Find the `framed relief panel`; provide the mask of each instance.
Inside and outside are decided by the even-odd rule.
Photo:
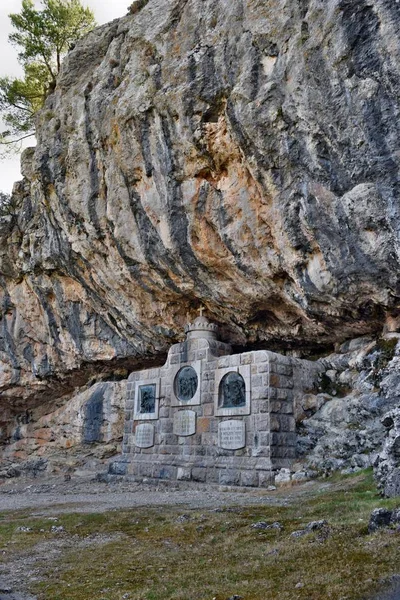
[[[224,368],[216,371],[214,400],[215,416],[226,416],[249,415],[251,412],[251,384],[250,365]]]
[[[194,361],[194,362],[177,366],[172,373],[171,406],[191,406],[201,404],[201,361]]]
[[[134,420],[151,420],[158,419],[159,411],[159,401],[160,379],[155,379],[153,380],[144,380],[136,382],[135,390],[134,411]]]

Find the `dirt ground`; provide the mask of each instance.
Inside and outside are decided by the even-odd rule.
[[[0,486],[0,513],[7,519],[7,512],[28,511],[32,516],[46,518],[57,526],[57,515],[68,513],[99,513],[112,510],[157,506],[165,506],[190,509],[218,510],[223,508],[239,506],[281,506],[306,501],[307,497],[329,490],[339,489],[342,483],[318,481],[307,482],[297,486],[272,490],[263,490],[251,488],[235,488],[215,486],[206,486],[180,482],[153,482],[143,483],[127,482],[103,483],[93,480],[76,478],[66,482],[62,479],[34,480],[10,480]],[[68,548],[81,544],[105,543],[104,535],[93,535],[91,539],[82,541],[61,536],[42,542],[39,548],[23,550],[10,557],[4,556],[0,564],[0,600],[37,600],[28,591],[33,583],[39,579],[44,568],[51,569],[53,563]],[[395,578],[391,589],[374,598],[374,600],[400,600],[400,578]]]
[[[61,478],[42,479],[29,479],[7,480],[0,488],[0,512],[29,509],[34,516],[54,516],[72,512],[83,513],[101,512],[145,506],[173,506],[191,509],[202,508],[209,509],[227,506],[264,505],[285,505],[289,500],[282,491],[270,491],[247,488],[235,488],[163,482],[136,483],[130,482],[101,483],[91,479],[72,478],[69,482]],[[17,559],[0,564],[0,600],[35,600],[34,596],[17,590],[27,589],[39,574],[36,566],[39,561],[43,570],[43,562],[48,565],[70,545],[76,542],[70,540],[58,539],[41,545],[40,551],[32,555],[28,552]],[[315,487],[316,483],[310,483],[302,488],[295,491],[302,494]],[[92,543],[106,541],[93,539]]]

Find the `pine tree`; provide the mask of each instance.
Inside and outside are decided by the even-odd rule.
[[[0,135],[0,143],[9,147],[9,151],[19,149],[18,142],[34,134],[34,116],[43,105],[47,94],[55,87],[56,79],[61,67],[62,58],[73,44],[95,26],[95,20],[92,11],[81,4],[79,0],[42,0],[42,10],[36,9],[33,0],[22,0],[22,12],[10,15],[10,19],[15,31],[9,36],[9,40],[18,50],[18,59],[24,70],[23,79],[4,77],[0,78],[0,116],[6,128]]]

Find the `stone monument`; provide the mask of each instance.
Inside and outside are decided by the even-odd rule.
[[[186,341],[171,346],[165,366],[132,373],[129,377],[122,459],[119,463],[119,471],[135,477],[188,480],[229,485],[264,486],[273,483],[274,473],[281,468],[289,468],[295,458],[296,438],[294,412],[294,402],[305,390],[311,388],[318,374],[318,366],[314,363],[260,350],[231,355],[231,347],[217,339],[217,326],[206,319],[200,310],[200,316],[186,326]]]

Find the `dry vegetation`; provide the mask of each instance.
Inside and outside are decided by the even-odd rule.
[[[37,556],[34,567],[38,580],[31,587],[40,600],[213,600],[225,600],[235,595],[247,600],[354,600],[367,597],[392,575],[400,572],[398,548],[400,535],[395,529],[368,534],[367,528],[370,512],[378,506],[395,507],[396,500],[382,500],[376,492],[370,471],[354,477],[349,477],[303,501],[290,502],[290,489],[287,494],[289,504],[279,507],[228,507],[214,511],[189,510],[176,507],[160,508],[141,508],[97,514],[62,514],[57,522],[41,517],[33,517],[30,511],[2,515],[0,523],[0,552],[5,564],[33,555]],[[329,525],[296,539],[290,534],[316,519],[326,519]],[[254,529],[251,525],[261,520],[270,523],[279,521],[284,528],[267,530]],[[52,545],[57,547],[59,553],[49,562],[45,555]],[[62,526],[65,531],[60,533],[50,532],[52,526]],[[21,526],[31,528],[29,532],[17,531]]]

